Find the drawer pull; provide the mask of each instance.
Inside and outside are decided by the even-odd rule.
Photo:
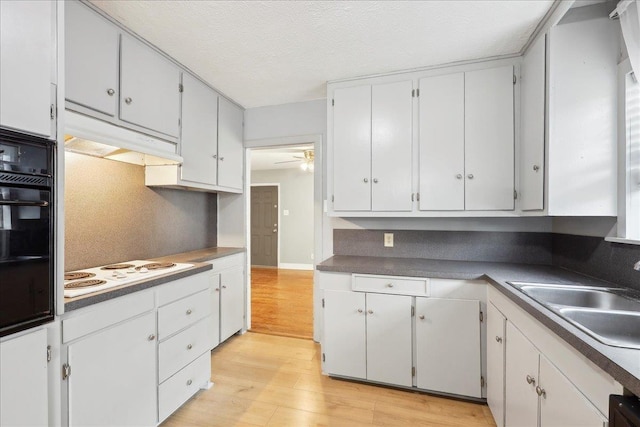
[[[187,386],[190,386],[192,384],[192,380],[190,379],[186,382]]]
[[[391,288],[395,287],[394,286],[393,283],[388,283],[386,286],[386,287]]]
[[[217,286],[215,289],[216,292],[219,292],[220,290],[219,286],[218,288]]]
[[[224,289],[227,289],[227,286],[226,285],[222,285],[223,290]]]
[[[186,312],[187,315],[191,315],[192,314],[192,310],[191,309],[187,309]]]
[[[425,316],[424,315],[420,315],[419,318],[420,320],[424,320],[425,318]]]
[[[546,391],[542,388],[540,386],[536,386],[536,393],[540,396],[544,398],[546,398]]]
[[[369,314],[373,314],[373,309],[372,311],[371,309],[366,312]]]
[[[495,337],[496,342],[500,343],[502,342],[502,338],[498,336]]]
[[[155,338],[155,334],[152,334],[148,336],[148,340],[151,341],[155,340],[156,336]]]
[[[193,348],[192,344],[188,344],[187,346],[187,350],[191,350]]]
[[[526,378],[527,383],[530,384],[535,385],[535,378],[529,375],[527,375]]]
[[[357,309],[358,314],[359,313],[363,313],[363,310],[361,309]]]

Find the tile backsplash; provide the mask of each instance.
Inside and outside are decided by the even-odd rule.
[[[144,183],[144,167],[66,152],[64,205],[65,221],[65,271],[136,259],[144,259],[215,246],[217,238],[217,195],[208,193],[146,187]]]

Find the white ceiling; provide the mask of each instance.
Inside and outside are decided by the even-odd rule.
[[[517,0],[337,1],[132,1],[90,0],[98,7],[185,65],[222,92],[247,108],[324,98],[326,81],[359,76],[518,53],[552,5],[553,0]]]
[[[272,170],[279,169],[298,168],[303,161],[296,157],[304,157],[304,150],[313,150],[314,146],[312,143],[302,145],[279,147],[271,149],[255,149],[251,150],[251,170]]]

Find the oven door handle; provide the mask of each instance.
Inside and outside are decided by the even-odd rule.
[[[35,201],[13,200],[0,200],[0,206],[4,205],[11,206],[18,206],[41,207],[45,207],[49,206],[49,202],[47,201]]]

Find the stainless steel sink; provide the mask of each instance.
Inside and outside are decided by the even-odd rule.
[[[612,288],[596,288],[584,286],[552,284],[544,284],[521,282],[510,282],[510,283],[535,300],[544,305],[557,305],[590,308],[606,310],[636,311],[640,312],[640,301],[635,300],[621,294],[623,291]]]
[[[561,307],[556,310],[565,318],[575,325],[601,342],[608,345],[620,347],[640,349],[640,313],[618,311],[587,309],[568,307]]]

